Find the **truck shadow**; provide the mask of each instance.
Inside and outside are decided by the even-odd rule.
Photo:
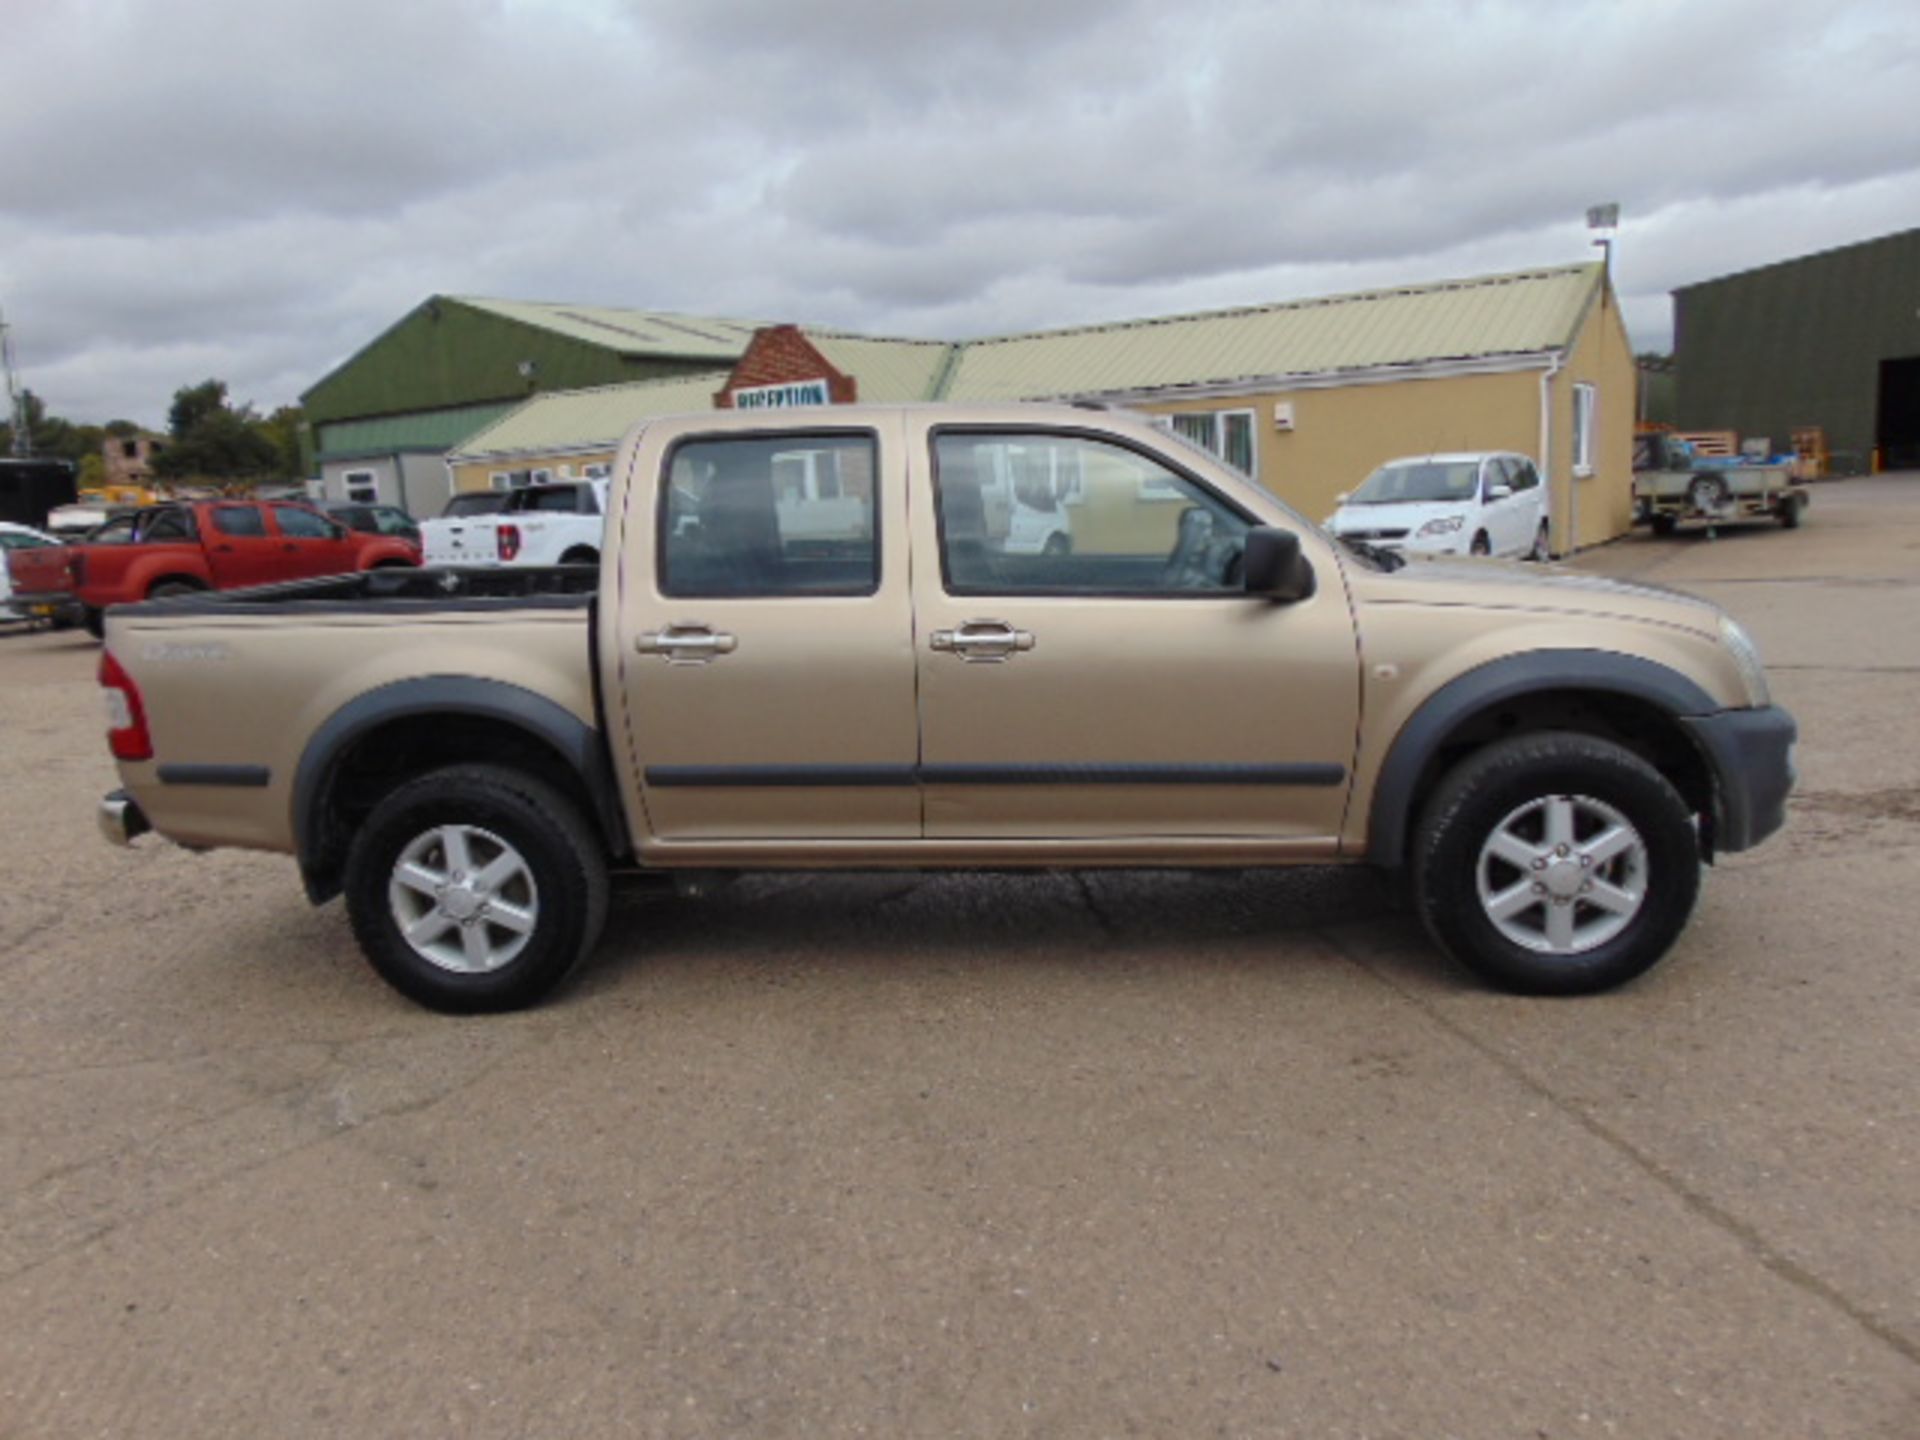
[[[776,874],[744,877],[711,894],[689,897],[631,886],[616,887],[605,939],[571,990],[578,995],[627,986],[635,974],[694,973],[709,983],[823,969],[901,974],[922,967],[947,972],[1008,966],[1097,970],[1261,964],[1349,967],[1320,931],[1364,924],[1434,983],[1454,984],[1454,971],[1432,948],[1388,879],[1358,866],[1269,871]]]

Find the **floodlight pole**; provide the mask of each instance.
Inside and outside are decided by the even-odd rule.
[[[31,454],[31,440],[25,393],[17,387],[9,328],[0,313],[0,372],[4,373],[11,420],[11,454],[16,458],[29,458]]]

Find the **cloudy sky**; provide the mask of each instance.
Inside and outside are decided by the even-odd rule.
[[[431,292],[616,304],[947,338],[1248,303],[1587,258],[1589,204],[1622,203],[1616,276],[1638,347],[1665,347],[1672,286],[1920,224],[1920,6],[1913,0],[1400,0],[1271,0],[168,0],[0,0],[0,296],[24,382],[71,419],[160,421],[175,387],[215,375],[264,409],[289,400]]]

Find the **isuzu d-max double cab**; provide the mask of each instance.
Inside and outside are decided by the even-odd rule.
[[[343,893],[356,937],[378,972],[415,1000],[447,1010],[509,1009],[546,996],[593,946],[605,919],[609,872],[835,868],[1175,867],[1363,863],[1406,872],[1417,908],[1439,946],[1497,984],[1539,992],[1591,991],[1632,978],[1664,954],[1689,917],[1705,859],[1756,844],[1783,823],[1794,721],[1772,705],[1754,646],[1718,607],[1671,592],[1497,561],[1409,559],[1342,545],[1207,454],[1128,415],[1065,407],[840,407],[651,420],[626,438],[615,467],[600,568],[387,571],[112,609],[101,671],[123,786],[101,803],[102,828],[122,843],[150,828],[187,846],[242,846],[291,853],[315,902]],[[1076,477],[1074,545],[1062,553],[1016,546],[982,500],[982,481],[1014,447]]]

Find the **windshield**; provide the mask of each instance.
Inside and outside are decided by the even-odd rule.
[[[1479,471],[1478,460],[1452,461],[1398,461],[1380,467],[1350,496],[1348,504],[1384,504],[1408,502],[1465,501],[1475,498]]]

